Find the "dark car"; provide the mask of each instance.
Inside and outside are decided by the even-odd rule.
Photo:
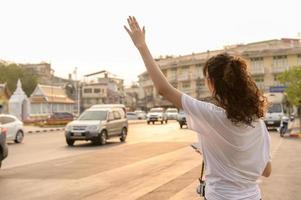
[[[7,157],[8,153],[8,150],[6,142],[6,137],[7,129],[5,128],[0,128],[0,166],[1,168],[2,160],[3,160]]]
[[[66,112],[56,112],[52,114],[46,119],[46,124],[51,125],[65,125],[74,120],[74,116],[70,113]]]

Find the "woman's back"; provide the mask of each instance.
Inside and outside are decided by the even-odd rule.
[[[205,162],[206,182],[206,198],[210,200],[219,199],[243,199],[256,200],[260,199],[260,191],[258,187],[257,180],[261,175],[267,163],[270,159],[270,138],[264,123],[261,119],[253,122],[252,126],[242,125],[236,125],[227,118],[225,110],[212,104],[197,100],[183,93],[182,98],[182,105],[185,112],[189,128],[196,131],[199,135]]]

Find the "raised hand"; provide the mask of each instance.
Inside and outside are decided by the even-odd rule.
[[[145,27],[144,27],[141,29],[137,21],[134,16],[129,16],[127,20],[129,25],[130,29],[125,26],[124,27],[126,31],[127,31],[131,38],[134,44],[138,49],[146,45],[145,40]]]

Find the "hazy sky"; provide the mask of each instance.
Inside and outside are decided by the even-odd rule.
[[[128,15],[135,15],[140,23],[146,26],[146,35],[149,46],[154,56],[165,55],[181,55],[220,48],[225,45],[288,37],[297,37],[298,32],[301,32],[301,0],[295,0],[183,0],[89,0],[0,0],[0,59],[18,62],[35,62],[46,61],[51,63],[56,75],[66,77],[77,67],[80,75],[91,73],[100,70],[106,69],[125,79],[127,83],[137,80],[137,75],[146,70],[140,57],[123,28]]]

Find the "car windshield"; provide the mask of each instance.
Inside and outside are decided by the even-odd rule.
[[[107,116],[107,111],[103,111],[97,110],[99,111],[86,111],[81,115],[80,116],[78,119],[79,120],[106,120]]]
[[[282,109],[281,104],[273,104],[269,107],[268,112],[269,113],[278,113],[282,112]]]
[[[167,110],[166,112],[172,113],[176,113],[179,112],[175,109],[171,109],[173,110]]]
[[[148,112],[151,113],[163,112],[163,110],[158,108],[159,109],[152,109]]]

